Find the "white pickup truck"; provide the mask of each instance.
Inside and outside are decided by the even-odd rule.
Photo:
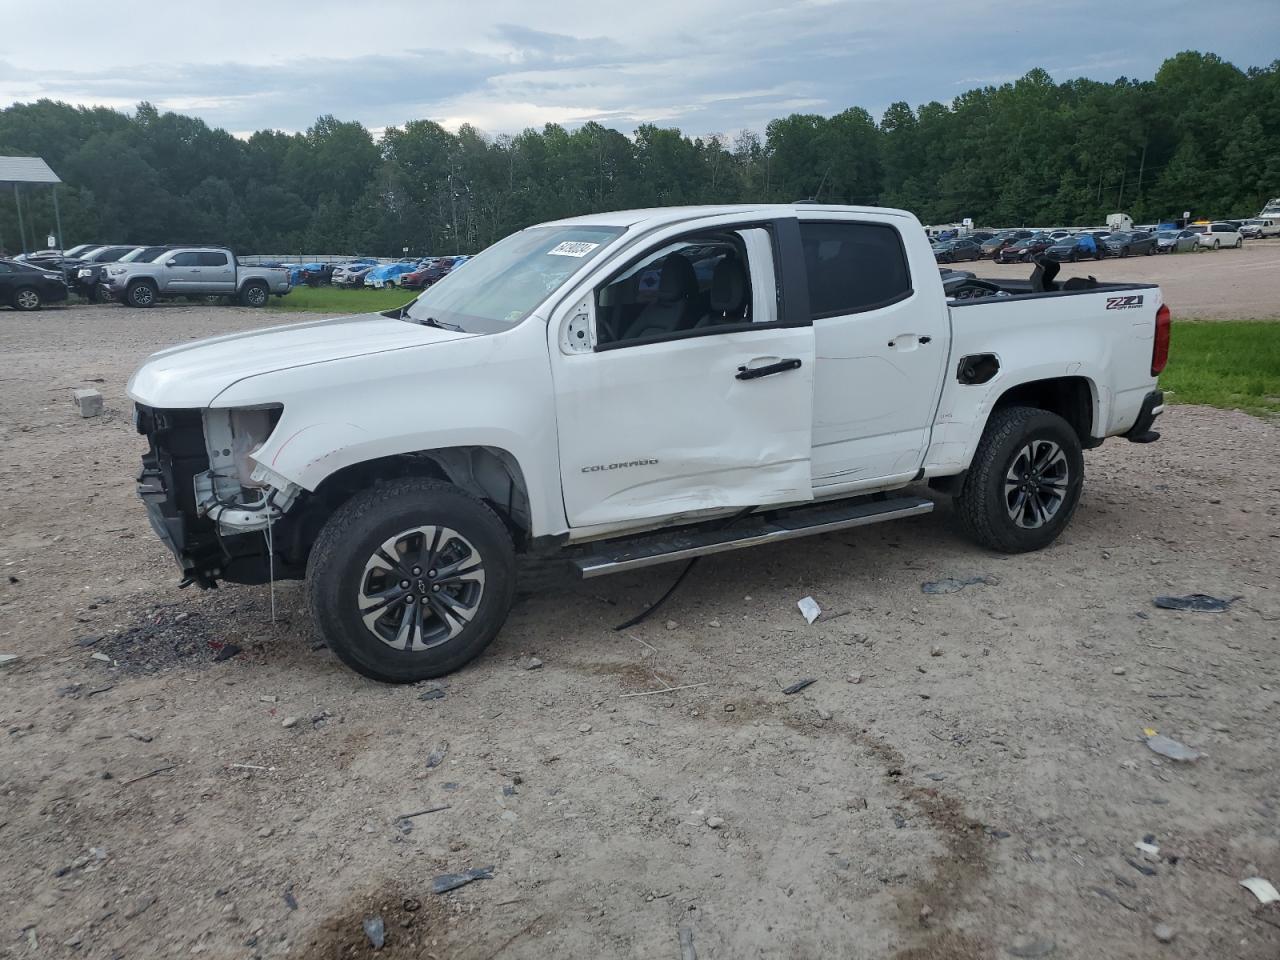
[[[930,512],[937,494],[953,497],[958,521],[978,543],[1005,553],[1044,548],[1062,531],[1076,509],[1083,482],[1083,451],[1117,435],[1148,443],[1164,403],[1156,381],[1168,354],[1170,315],[1155,285],[1053,279],[1057,264],[1042,263],[1029,281],[985,281],[960,273],[941,277],[924,230],[912,215],[897,210],[798,204],[671,208],[599,214],[531,227],[496,244],[399,311],[275,327],[178,346],[151,356],[128,384],[140,432],[150,439],[138,485],[154,528],[174,553],[188,581],[203,586],[305,576],[316,628],[345,663],[376,680],[409,682],[450,672],[477,656],[501,629],[523,572],[560,563],[587,577]]]

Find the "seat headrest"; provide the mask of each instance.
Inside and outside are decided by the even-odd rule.
[[[746,291],[746,273],[741,263],[735,257],[729,256],[723,259],[715,266],[712,276],[710,292],[710,306],[713,311],[728,314],[739,312],[743,307]]]
[[[663,258],[657,298],[661,301],[671,302],[687,298],[697,292],[697,278],[692,264],[682,254],[674,253]]]

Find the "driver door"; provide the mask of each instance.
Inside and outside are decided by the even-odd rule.
[[[780,303],[777,278],[782,277],[781,245],[790,240],[799,248],[795,220],[709,229],[657,241],[591,289],[579,292],[551,318],[549,332],[556,400],[564,502],[569,525],[578,528],[676,517],[714,509],[812,500],[810,460],[814,378],[814,338],[802,276],[782,287],[792,298]]]

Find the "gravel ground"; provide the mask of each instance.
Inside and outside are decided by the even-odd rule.
[[[149,311],[83,307],[0,319],[0,652],[20,658],[1,668],[0,956],[373,957],[362,921],[381,917],[387,958],[679,957],[683,929],[701,958],[1275,958],[1280,951],[1280,906],[1261,907],[1238,881],[1258,874],[1280,884],[1280,779],[1274,759],[1280,699],[1276,426],[1239,413],[1176,406],[1162,419],[1163,441],[1144,447],[1113,441],[1087,455],[1088,484],[1077,520],[1053,549],[1019,558],[988,554],[957,536],[946,504],[929,517],[704,560],[659,615],[624,634],[612,629],[667,589],[673,569],[608,578],[523,601],[484,658],[439,686],[383,687],[350,673],[316,642],[296,583],[278,586],[275,624],[266,587],[178,592],[175,567],[148,527],[130,482],[143,445],[130,426],[124,380],[146,353],[166,343],[257,325],[263,314],[229,308],[168,307]],[[1226,613],[1178,613],[1153,607],[1156,594],[1238,596]],[[1192,763],[1171,763],[1147,749],[1142,730],[1151,727],[1204,753]],[[67,399],[82,384],[104,390],[106,415],[81,421]],[[492,865],[493,877],[435,895],[433,877]],[[806,627],[795,601],[809,594],[831,617]],[[925,594],[922,583],[981,577],[956,593]],[[1216,263],[1253,256],[1252,248],[1195,258]],[[1160,848],[1149,860],[1133,845],[1147,836]],[[781,688],[809,677],[816,682],[791,696]]]

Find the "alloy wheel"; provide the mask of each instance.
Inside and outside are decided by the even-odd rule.
[[[365,564],[358,591],[359,612],[368,631],[396,651],[423,651],[444,643],[461,633],[477,613],[485,590],[484,560],[471,542],[457,532],[444,526],[421,526],[398,533],[385,541]]]
[[[1047,440],[1032,440],[1022,447],[1015,455],[1007,472],[1004,487],[1006,510],[1017,526],[1026,529],[1038,528],[1053,520],[1065,501],[1069,479],[1069,469],[1066,454],[1057,443]]]
[[[21,310],[32,310],[37,308],[40,304],[40,299],[38,294],[32,290],[21,290],[17,296],[17,304]]]

